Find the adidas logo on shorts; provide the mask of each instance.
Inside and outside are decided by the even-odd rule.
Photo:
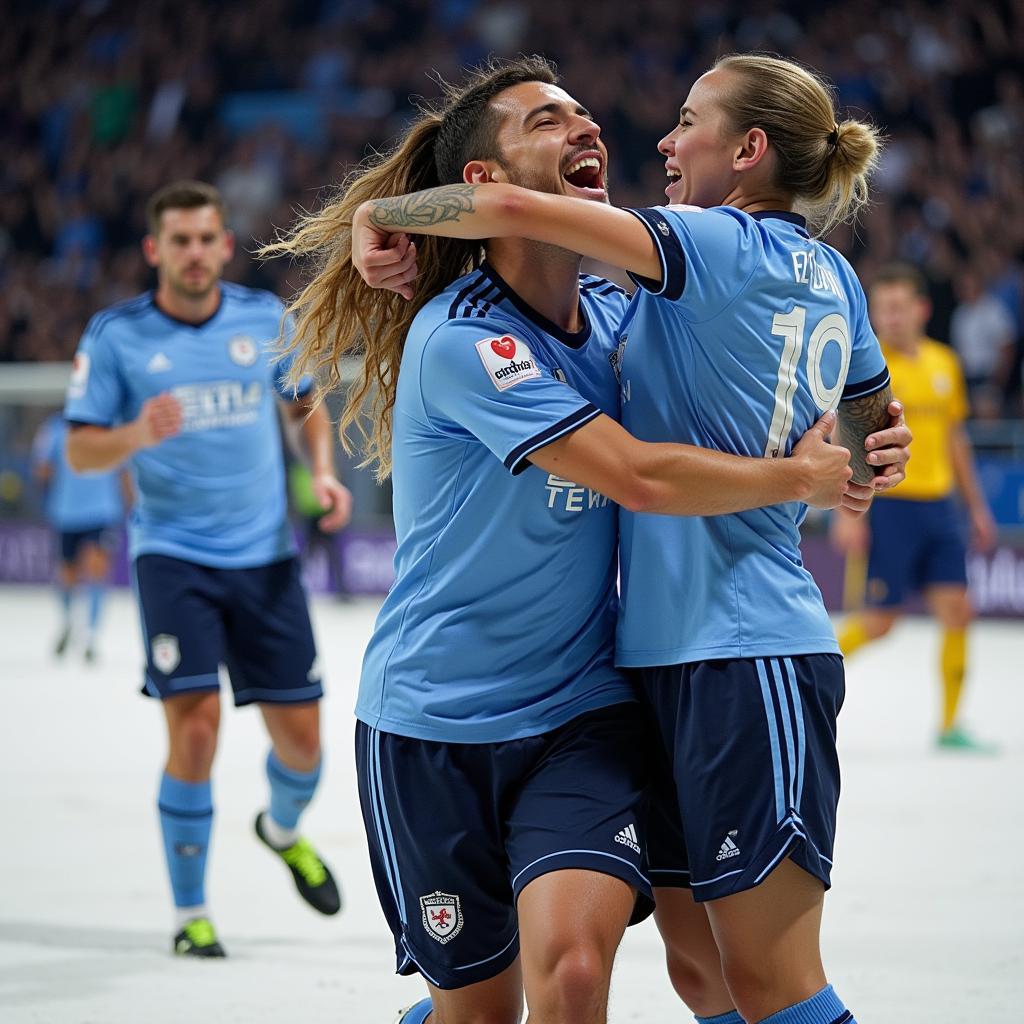
[[[614,837],[615,842],[627,846],[637,853],[641,852],[634,826],[632,823],[618,831]]]
[[[726,837],[720,848],[719,852],[716,856],[716,861],[720,862],[731,858],[740,855],[741,851],[734,841],[732,837],[736,836],[738,830],[731,830]]]

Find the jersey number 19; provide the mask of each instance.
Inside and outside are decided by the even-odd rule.
[[[822,412],[835,407],[843,391],[850,363],[851,347],[849,328],[842,314],[832,313],[822,318],[811,332],[807,348],[807,378],[812,397],[818,410]],[[775,392],[774,408],[764,455],[769,458],[775,458],[782,454],[794,421],[794,401],[798,385],[798,366],[803,351],[807,310],[796,305],[791,312],[774,314],[771,335],[783,338],[783,346]],[[831,387],[826,386],[822,376],[822,362],[828,342],[836,342],[840,347],[841,365],[835,381]]]

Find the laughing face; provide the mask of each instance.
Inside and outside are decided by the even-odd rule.
[[[681,110],[679,124],[658,143],[658,150],[665,158],[666,173],[669,179],[665,192],[671,204],[683,204],[707,208],[722,204],[737,185],[738,176],[732,161],[739,140],[729,130],[722,102],[729,75],[728,70],[720,69],[706,73],[694,83]]]
[[[607,152],[600,138],[600,129],[586,109],[559,87],[545,83],[527,82],[507,89],[493,101],[503,119],[497,138],[501,154],[500,165],[508,182],[539,191],[608,203],[607,176]]]

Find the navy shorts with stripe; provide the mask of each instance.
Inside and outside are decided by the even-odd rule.
[[[114,547],[116,541],[115,530],[109,524],[87,529],[71,531],[61,531],[59,534],[61,561],[68,564],[75,562],[82,547],[89,544],[94,544],[108,551]]]
[[[873,502],[870,511],[871,544],[868,562],[866,602],[870,607],[898,607],[913,593],[938,584],[966,584],[966,549],[960,514],[956,503],[950,498],[931,501],[889,498],[882,498]]]
[[[649,823],[649,875],[654,886],[690,887],[697,902],[715,899],[757,886],[787,856],[829,887],[840,779],[835,739],[836,720],[845,695],[844,667],[840,655],[817,654],[801,656],[718,660],[635,670],[633,675],[647,699],[663,741],[664,769],[657,771]]]
[[[638,891],[633,921],[643,920],[653,909],[650,886],[643,869],[642,847],[649,778],[649,732],[639,704],[625,703],[587,713],[544,735],[490,744],[439,743],[380,732],[358,721],[356,743],[360,798],[373,873],[381,905],[395,939],[397,974],[419,973],[440,989],[456,989],[495,977],[516,959],[519,949],[516,902],[525,885],[543,874],[568,868],[585,869],[620,878]]]
[[[184,693],[218,690],[218,666],[226,664],[237,707],[251,703],[304,703],[319,699],[323,694],[309,614],[297,559],[291,558],[255,568],[220,569],[162,555],[143,554],[134,561],[134,575],[147,659],[143,693],[162,699]]]

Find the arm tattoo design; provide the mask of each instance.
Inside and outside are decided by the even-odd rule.
[[[377,227],[405,230],[458,220],[462,213],[474,213],[474,194],[477,186],[466,184],[458,184],[429,189],[408,195],[374,201],[370,218],[371,223]]]
[[[881,390],[863,398],[840,402],[838,409],[838,441],[851,451],[850,466],[853,471],[852,483],[864,485],[870,484],[876,474],[882,467],[876,467],[866,461],[868,453],[863,444],[869,435],[889,426],[890,418],[887,407],[893,399],[890,385]]]

